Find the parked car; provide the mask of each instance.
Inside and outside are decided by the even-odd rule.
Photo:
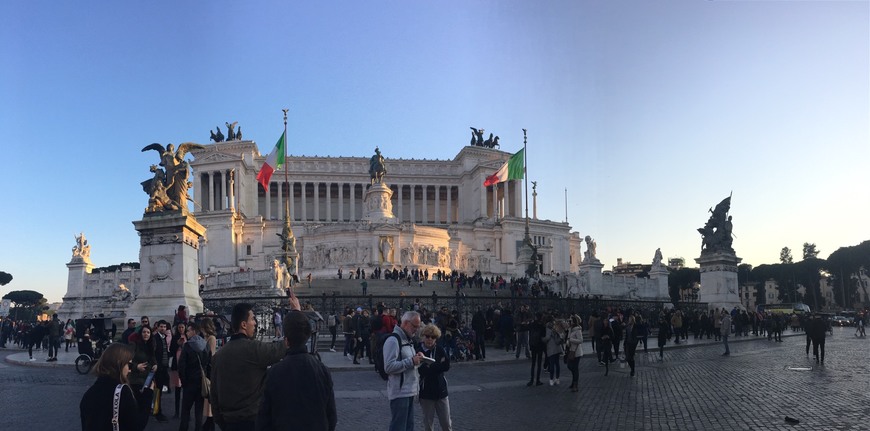
[[[844,316],[834,315],[831,321],[831,322],[833,326],[852,326],[853,322],[852,319],[848,318]]]

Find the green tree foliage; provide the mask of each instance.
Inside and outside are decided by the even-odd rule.
[[[10,282],[12,281],[13,277],[11,274],[1,271],[0,272],[0,286],[4,286]]]
[[[130,262],[118,264],[102,267],[95,268],[91,271],[95,273],[104,272],[114,272],[121,269],[122,267],[127,266],[131,267],[133,269],[140,269],[140,264],[137,262]]]
[[[813,257],[807,258],[797,263],[790,265],[793,272],[793,278],[797,284],[803,285],[806,289],[805,296],[801,299],[815,310],[821,309],[825,304],[825,300],[821,294],[820,283],[823,270],[826,264],[825,260]]]
[[[783,264],[789,264],[793,263],[793,259],[791,251],[788,247],[783,247],[780,253],[780,262]]]
[[[12,291],[3,296],[2,299],[8,299],[15,303],[16,305],[30,307],[37,305],[44,296],[41,293],[29,290],[22,290],[18,291]]]
[[[865,241],[856,246],[842,247],[833,252],[826,260],[825,268],[834,278],[834,298],[838,303],[843,301],[843,295],[846,299],[846,304],[841,304],[843,307],[850,308],[857,292],[860,287],[856,279],[852,279],[852,274],[856,274],[862,266],[868,271],[870,271],[870,241]]]
[[[3,296],[2,299],[7,299],[13,302],[15,306],[13,315],[15,319],[34,320],[39,313],[48,308],[46,304],[47,302],[42,293],[28,290],[22,290],[18,291],[12,291]]]
[[[805,242],[803,245],[803,250],[802,254],[803,256],[803,260],[812,259],[816,258],[820,252],[816,249],[816,245],[813,243],[809,243]]]
[[[678,303],[680,299],[680,290],[692,287],[695,282],[700,282],[700,270],[697,268],[682,268],[678,270],[671,270],[669,273],[668,283],[669,287],[669,293],[673,302]]]

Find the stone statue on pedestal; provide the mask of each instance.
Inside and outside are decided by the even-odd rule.
[[[73,260],[80,259],[87,261],[89,258],[90,250],[90,246],[84,234],[80,232],[80,235],[75,236],[76,245],[72,249],[73,256]]]
[[[153,150],[159,151],[161,160],[159,164],[162,168],[152,165],[150,170],[155,173],[153,178],[142,182],[143,189],[149,196],[149,205],[146,209],[146,213],[183,210],[187,206],[188,192],[191,184],[188,180],[190,173],[190,165],[183,159],[189,150],[206,148],[201,145],[193,143],[184,143],[179,145],[177,151],[171,142],[164,148],[160,143],[153,143],[143,148],[142,152]]]
[[[387,172],[385,164],[385,160],[377,146],[375,149],[375,155],[372,156],[370,160],[370,167],[369,172],[372,185],[383,182],[383,178]]]
[[[702,256],[704,253],[723,252],[734,253],[732,246],[733,241],[732,232],[732,217],[727,215],[730,209],[731,197],[729,196],[708,211],[712,214],[711,215],[704,227],[696,229],[702,236]]]
[[[585,252],[585,256],[584,261],[593,262],[597,261],[596,252],[597,245],[595,241],[591,237],[591,236],[586,235],[585,240],[587,247],[587,251]]]

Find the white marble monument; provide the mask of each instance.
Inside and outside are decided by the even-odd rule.
[[[157,215],[147,214],[141,221],[134,221],[134,225],[140,236],[140,248],[139,259],[142,282],[136,299],[127,311],[127,317],[137,319],[142,316],[149,316],[152,322],[162,319],[172,321],[174,311],[181,305],[187,306],[191,315],[202,312],[203,307],[198,288],[198,259],[197,250],[205,229],[193,216],[182,212],[162,212]]]

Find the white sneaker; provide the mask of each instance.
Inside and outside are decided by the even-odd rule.
[[[34,358],[30,358],[29,361],[35,361],[35,359]]]
[[[560,383],[559,379],[557,379],[559,378],[555,379],[555,385],[559,385]]]
[[[330,352],[335,352],[337,351],[333,348],[329,349]]]
[[[552,386],[554,385],[554,380],[552,379],[549,380],[549,385]]]

